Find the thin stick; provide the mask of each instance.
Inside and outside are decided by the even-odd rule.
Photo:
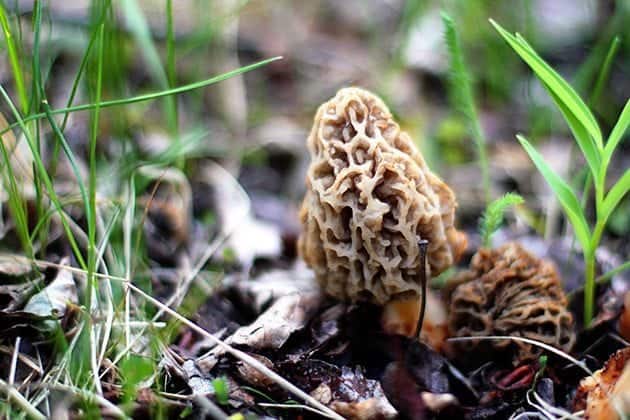
[[[423,239],[418,242],[418,244],[420,251],[420,280],[422,288],[421,303],[420,312],[415,334],[416,337],[420,338],[420,334],[422,330],[423,321],[425,316],[426,302],[427,285],[426,264],[426,259],[428,244],[429,244],[428,240]]]
[[[47,418],[38,410],[19,392],[14,388],[1,379],[0,380],[0,390],[4,391],[7,395],[8,399],[14,401],[25,413],[29,417],[38,420],[44,420]]]
[[[21,337],[18,336],[16,339],[15,344],[14,350],[11,361],[8,383],[11,386],[13,386],[15,378],[17,368],[19,349],[20,349]]]
[[[30,357],[25,355],[21,353],[18,353],[17,358],[23,363],[38,374],[41,375],[43,374],[43,369],[40,368]],[[0,344],[0,352],[7,354],[13,354],[14,350],[12,350],[8,347]]]
[[[317,408],[323,412],[327,417],[339,420],[343,420],[343,417],[321,403],[273,371],[251,356],[227,344],[202,328],[165,305],[158,300],[150,296],[130,282],[126,282],[128,287],[170,315],[176,318],[193,330],[203,336],[209,339],[228,353],[248,364],[275,382],[287,391],[300,398],[312,406]]]
[[[568,360],[575,364],[591,376],[593,375],[593,372],[583,363],[564,352],[554,347],[539,341],[522,337],[508,336],[483,336],[475,337],[469,336],[467,337],[453,337],[448,339],[448,341],[462,341],[485,340],[510,340],[519,341],[534,345],[542,348]]]
[[[71,385],[55,384],[50,384],[48,385],[42,385],[41,388],[49,390],[58,390],[75,394],[85,398],[91,398],[105,409],[109,410],[111,416],[118,418],[125,419],[129,418],[121,409],[106,398],[102,396]]]
[[[202,395],[194,395],[194,401],[200,406],[202,410],[201,417],[204,417],[205,414],[216,420],[228,420],[229,418],[223,410],[217,406],[214,402],[207,398]]]
[[[306,405],[301,404],[275,403],[258,403],[259,406],[264,407],[272,408],[291,409],[301,409],[309,411],[319,415],[326,415],[318,410]]]

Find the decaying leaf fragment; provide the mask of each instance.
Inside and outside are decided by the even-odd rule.
[[[630,362],[630,347],[615,352],[608,360],[603,368],[599,370],[593,375],[582,380],[574,401],[574,409],[579,410],[585,410],[584,418],[594,420],[617,420],[621,418],[620,414],[630,413]]]
[[[630,291],[625,293],[624,298],[623,306],[621,314],[619,316],[619,320],[618,327],[620,335],[626,340],[630,340]]]
[[[509,243],[496,249],[481,249],[472,259],[470,269],[459,274],[453,281],[458,284],[451,296],[449,320],[449,328],[452,335],[459,337],[476,336],[513,336],[529,338],[568,351],[574,343],[573,316],[566,306],[567,300],[555,268],[550,262],[538,258],[527,252],[518,243]],[[483,341],[498,350],[503,350],[511,346],[516,346],[515,361],[536,358],[540,353],[540,349],[524,342],[509,340],[500,341]],[[476,341],[467,341],[459,344],[460,348],[471,349],[481,344]]]
[[[337,368],[333,369],[334,374],[326,377],[317,388],[311,391],[311,395],[334,410],[345,418],[363,420],[395,418],[398,413],[386,397],[379,382],[375,380],[366,378],[361,368],[352,369],[344,365],[338,373]]]
[[[17,309],[15,305],[10,305],[6,308],[0,308],[0,334],[23,332],[46,332],[55,328],[55,320],[64,316],[68,305],[76,305],[78,301],[77,289],[72,272],[66,268],[60,267],[55,277],[50,283],[31,295],[33,291],[42,285],[43,280],[32,284],[29,288],[16,289],[12,292],[20,292],[28,298],[21,309]],[[6,270],[2,274],[9,272],[16,274],[21,273],[26,268],[18,265],[9,266],[5,255],[2,262],[3,266],[1,271]],[[68,264],[69,260],[67,257],[60,261],[61,266]],[[0,296],[3,289],[7,286],[0,286]]]
[[[241,327],[224,341],[230,345],[245,346],[258,350],[265,349],[280,349],[293,333],[305,327],[320,306],[324,297],[313,277],[313,273],[301,263],[289,270],[275,270],[262,275],[254,281],[241,282],[237,281],[231,285],[242,298],[247,299],[255,311],[264,311],[253,323]],[[221,347],[216,347],[198,361],[200,367],[206,372],[212,369],[225,350]],[[228,285],[234,280],[227,278],[224,284]]]

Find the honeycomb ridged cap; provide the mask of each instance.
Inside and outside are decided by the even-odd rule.
[[[427,264],[428,275],[437,275],[449,267],[459,258],[466,246],[466,236],[454,227],[456,203],[454,195],[450,188],[429,170],[422,156],[407,133],[402,131],[383,102],[372,93],[358,88],[344,88],[318,109],[308,140],[308,148],[311,159],[306,181],[306,191],[300,214],[303,230],[298,243],[299,254],[314,271],[319,282],[328,294],[338,299],[354,301],[361,300],[384,304],[397,294],[421,293],[420,276],[419,240],[428,239]]]
[[[495,249],[480,249],[472,259],[469,270],[459,273],[452,281],[460,282],[451,295],[449,318],[449,329],[452,335],[460,337],[479,336],[512,336],[532,339],[548,344],[566,351],[570,350],[575,340],[573,316],[567,308],[567,299],[554,265],[550,262],[530,254],[517,243],[512,242]],[[504,350],[510,347],[515,348],[514,361],[534,359],[541,353],[541,349],[525,342],[508,340],[496,341],[466,341],[458,344],[464,352],[481,345],[488,345],[497,350]]]

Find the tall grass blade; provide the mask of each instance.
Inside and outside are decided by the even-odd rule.
[[[593,179],[599,179],[602,169],[600,153],[595,144],[590,140],[590,136],[583,124],[581,124],[566,106],[562,103],[554,92],[550,90],[548,90],[554,101],[560,110],[570,128],[587,163]]]
[[[14,78],[17,92],[22,112],[26,112],[29,102],[27,93],[25,87],[23,75],[24,74],[21,68],[18,51],[18,47],[12,34],[6,11],[3,2],[0,2],[0,23],[5,39],[9,60]]]
[[[620,115],[618,120],[613,129],[604,148],[603,157],[603,162],[607,165],[610,161],[615,150],[617,146],[620,142],[627,130],[630,125],[630,98],[626,103]]]
[[[138,45],[140,54],[142,55],[148,67],[148,72],[160,88],[165,89],[169,88],[169,83],[167,74],[161,62],[159,53],[153,39],[149,25],[141,9],[136,0],[126,0],[120,3],[127,23]],[[176,98],[167,95],[164,105],[165,105],[164,111],[166,115],[169,131],[172,135],[176,135],[176,130],[177,118],[175,102]]]
[[[51,180],[47,173],[46,168],[41,158],[31,137],[30,132],[26,126],[24,121],[5,89],[0,85],[0,94],[10,108],[18,124],[25,136],[32,155],[34,160],[34,166],[42,180],[51,201],[59,214],[62,225],[72,249],[78,262],[85,269],[85,263],[71,229],[64,213],[61,202],[59,200]],[[0,132],[0,135],[5,134]]]
[[[570,220],[576,235],[585,252],[589,249],[590,239],[590,230],[588,225],[580,203],[576,196],[567,183],[558,176],[547,164],[543,158],[523,136],[517,135],[519,141],[526,151],[540,172],[551,187]]]
[[[174,88],[128,98],[104,101],[97,104],[92,103],[51,110],[51,114],[53,115],[90,110],[97,107],[106,108],[153,100],[168,96],[182,93],[212,85],[240,74],[251,71],[275,61],[282,59],[281,55],[267,59],[212,77],[208,79]],[[46,113],[35,113],[20,119],[24,123],[46,117]],[[22,125],[16,122],[11,124],[0,132],[0,136],[9,130]]]
[[[605,224],[608,219],[623,198],[630,190],[630,169],[627,169],[623,175],[609,191],[606,196],[601,207],[601,214],[598,215],[599,222]]]
[[[598,125],[593,115],[586,105],[572,87],[545,62],[519,34],[515,36],[509,33],[491,18],[490,22],[501,35],[515,51],[531,68],[549,91],[554,93],[556,97],[564,106],[569,111],[574,115],[576,121],[583,125],[598,149],[602,149],[602,136]]]
[[[2,155],[3,164],[0,168],[4,179],[5,190],[8,195],[7,199],[9,207],[9,211],[14,223],[18,237],[27,256],[33,257],[33,249],[28,230],[27,203],[22,199],[22,195],[19,188],[14,166],[16,165],[15,159],[10,159],[14,155],[18,146],[17,141],[12,131],[9,131],[0,138],[0,151]],[[8,123],[0,112],[0,127],[7,127]]]
[[[86,293],[88,314],[91,313],[92,294],[95,284],[95,279],[94,275],[97,263],[96,256],[97,252],[96,247],[96,208],[97,174],[96,149],[98,136],[100,115],[100,107],[96,106],[92,111],[89,142],[89,186],[88,190],[89,194],[88,206],[86,208],[86,215],[88,227],[88,259],[87,288],[88,292]],[[102,90],[104,46],[104,36],[105,24],[103,21],[98,27],[97,55],[96,78],[96,83],[94,97],[94,103],[99,104],[101,100]],[[105,13],[105,6],[101,12]]]
[[[615,36],[612,41],[603,63],[601,70],[597,79],[589,100],[589,103],[593,106],[597,104],[601,95],[601,92],[610,73],[610,70],[615,57],[619,49],[621,42],[620,38],[617,36]]]

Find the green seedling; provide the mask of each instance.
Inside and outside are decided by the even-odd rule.
[[[479,227],[479,231],[481,238],[481,242],[484,247],[489,248],[492,246],[492,235],[498,230],[502,223],[505,211],[509,208],[523,203],[524,201],[522,197],[515,193],[506,193],[505,195],[493,201],[486,209],[480,220]]]
[[[551,188],[562,207],[573,229],[584,254],[585,268],[584,322],[587,327],[593,319],[596,278],[596,267],[595,254],[610,216],[630,189],[630,169],[627,169],[612,187],[606,189],[608,168],[616,148],[621,141],[630,123],[630,100],[628,100],[606,142],[604,142],[601,130],[591,111],[571,86],[539,56],[521,35],[509,33],[492,19],[492,24],[506,41],[534,72],[549,94],[565,119],[587,163],[595,193],[595,218],[590,224],[576,193],[546,162],[540,154],[525,137],[519,134],[517,138]]]

